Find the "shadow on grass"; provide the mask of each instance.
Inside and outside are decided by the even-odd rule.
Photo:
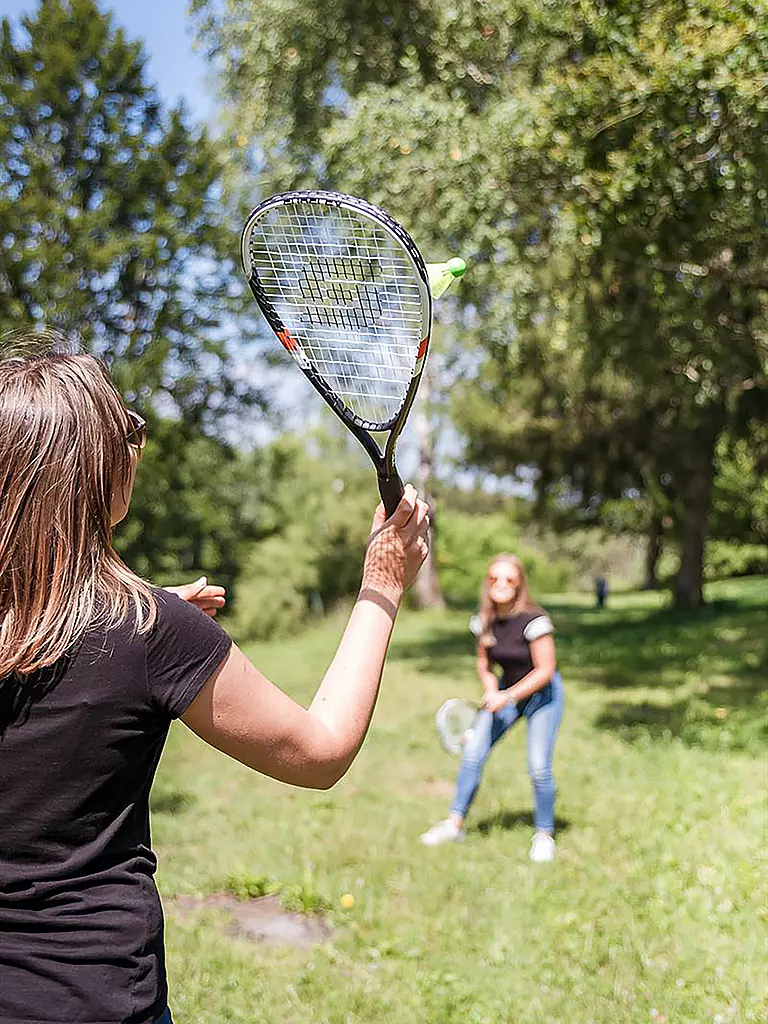
[[[740,679],[737,686],[711,688],[667,704],[648,702],[615,704],[601,713],[595,720],[596,727],[614,732],[627,742],[639,745],[649,741],[676,739],[689,746],[710,750],[741,752],[760,756],[768,744],[768,695],[765,689],[765,677],[754,674]]]
[[[707,659],[709,672],[741,673],[747,646],[752,650],[752,664],[764,664],[768,655],[768,597],[762,606],[751,599],[735,598],[716,600],[695,611],[678,611],[671,608],[650,609],[644,605],[609,607],[601,610],[547,602],[547,610],[555,622],[559,662],[566,678],[570,667],[578,671],[591,683],[614,689],[663,684],[687,670],[697,661]],[[391,646],[392,659],[420,661],[429,671],[453,677],[465,678],[468,666],[473,664],[475,655],[474,640],[467,627],[447,628],[411,639],[396,639]]]
[[[632,595],[602,610],[548,602],[546,608],[556,622],[558,661],[565,680],[576,679],[580,685],[601,688],[623,697],[601,713],[594,724],[632,742],[673,738],[709,749],[757,752],[768,734],[768,708],[764,694],[768,677],[768,580],[752,580],[730,583],[731,593],[693,612],[647,606],[640,595]],[[394,644],[393,657],[418,661],[431,672],[466,681],[473,668],[474,651],[472,637],[460,626]],[[661,690],[658,703],[639,692],[633,701],[633,690]]]
[[[533,815],[531,810],[501,810],[485,817],[467,827],[467,831],[471,833],[477,832],[485,836],[497,831],[510,831],[518,829],[524,829],[529,830],[533,828]],[[569,819],[555,816],[555,832],[560,832],[568,830],[571,824]]]
[[[744,654],[751,653],[753,666],[765,663],[767,648],[768,607],[761,609],[723,601],[705,607],[697,612],[681,612],[665,609],[627,616],[614,611],[608,620],[595,621],[597,617],[564,610],[558,637],[559,650],[563,663],[585,670],[589,681],[612,689],[674,683],[675,677],[705,664],[709,673],[740,674],[744,665]]]
[[[150,808],[153,813],[174,815],[182,813],[195,803],[196,798],[193,793],[177,789],[165,789],[156,785],[151,794],[150,801]]]

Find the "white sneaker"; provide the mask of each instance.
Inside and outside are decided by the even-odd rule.
[[[543,832],[536,832],[533,838],[529,855],[531,861],[538,862],[550,862],[555,859],[556,847],[554,839],[550,834]]]
[[[452,842],[463,841],[465,837],[464,830],[455,823],[450,817],[440,822],[419,837],[421,841],[424,845],[431,846],[439,845],[445,842]]]

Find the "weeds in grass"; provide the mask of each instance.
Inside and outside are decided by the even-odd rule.
[[[263,874],[230,874],[226,881],[226,890],[241,899],[255,899],[270,895],[276,896],[286,911],[307,914],[319,914],[329,909],[331,905],[329,900],[316,890],[310,878],[305,879],[302,883],[285,885],[273,877]]]

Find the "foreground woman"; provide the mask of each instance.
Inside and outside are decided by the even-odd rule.
[[[364,739],[373,711],[390,634],[403,592],[427,554],[428,511],[410,486],[390,521],[377,509],[365,556],[360,593],[336,654],[308,710],[301,707],[262,676],[209,615],[219,602],[197,584],[184,593],[193,603],[149,586],[120,561],[111,544],[112,527],[126,515],[147,428],[141,419],[127,409],[104,367],[90,356],[50,351],[0,360],[0,916],[0,1022],[47,1024],[149,1024],[169,1022],[161,908],[153,877],[157,865],[150,841],[147,798],[171,721],[177,717],[209,743],[252,768],[285,782],[312,788],[329,788],[346,772]]]

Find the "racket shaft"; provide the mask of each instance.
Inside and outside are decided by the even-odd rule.
[[[397,473],[389,477],[378,476],[378,484],[380,493],[385,510],[387,518],[391,517],[398,505],[404,493],[404,487],[401,479]]]

